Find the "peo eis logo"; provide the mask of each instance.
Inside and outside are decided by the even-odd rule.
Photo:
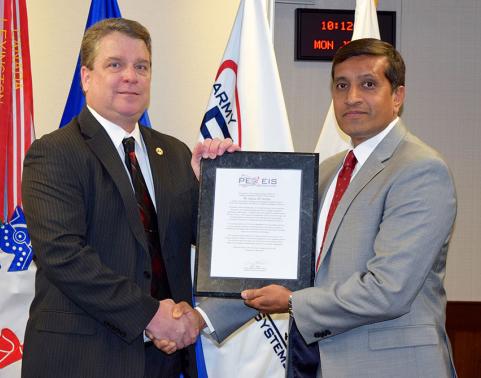
[[[251,186],[264,187],[271,187],[276,186],[278,182],[278,178],[266,177],[254,176],[250,176],[243,174],[238,179],[238,184],[243,187]]]

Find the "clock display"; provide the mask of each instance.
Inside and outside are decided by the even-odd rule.
[[[331,20],[327,21],[323,20],[322,22],[321,20],[321,30],[326,31],[326,30],[330,31],[334,30],[349,31],[353,31],[353,27],[354,23],[353,21],[347,21],[335,22]]]
[[[332,60],[337,49],[350,42],[353,33],[354,25],[354,11],[346,10],[297,9],[296,10],[296,60]],[[377,14],[380,31],[381,39],[395,46],[396,13],[391,11],[378,11]]]

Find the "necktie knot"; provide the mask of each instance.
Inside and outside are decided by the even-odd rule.
[[[124,149],[125,153],[129,154],[133,152],[135,152],[135,140],[133,137],[123,138],[122,142]]]
[[[345,161],[344,162],[343,167],[348,168],[352,170],[355,166],[357,162],[357,160],[352,150],[350,150],[346,157]]]

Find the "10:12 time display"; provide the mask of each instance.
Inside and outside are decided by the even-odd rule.
[[[353,10],[316,9],[310,8],[298,8],[296,11],[296,60],[331,60],[338,49],[348,43],[352,38],[354,27],[355,15]],[[396,21],[396,13],[391,11],[377,11],[380,35],[381,39],[394,45],[395,41]]]
[[[321,21],[321,30],[326,31],[326,30],[330,31],[335,30],[349,31],[353,31],[353,27],[354,23],[351,21],[343,21],[339,22],[330,20],[328,21]]]

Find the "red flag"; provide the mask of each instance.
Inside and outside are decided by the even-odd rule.
[[[0,79],[0,179],[4,184],[4,191],[0,190],[0,213],[5,221],[8,215],[12,214],[16,206],[21,206],[21,179],[23,159],[34,137],[33,116],[33,102],[27,16],[25,0],[0,0],[0,44],[1,48],[0,53],[1,64]]]
[[[31,247],[21,209],[21,184],[22,168],[24,157],[34,138],[33,115],[33,103],[26,0],[0,0],[0,189],[0,213],[3,231],[9,228],[13,240],[5,240],[0,247],[0,310],[0,376],[5,377],[19,377],[20,375],[25,325],[28,317],[28,307],[33,297],[35,269],[32,259]],[[6,222],[11,215],[11,220]]]

